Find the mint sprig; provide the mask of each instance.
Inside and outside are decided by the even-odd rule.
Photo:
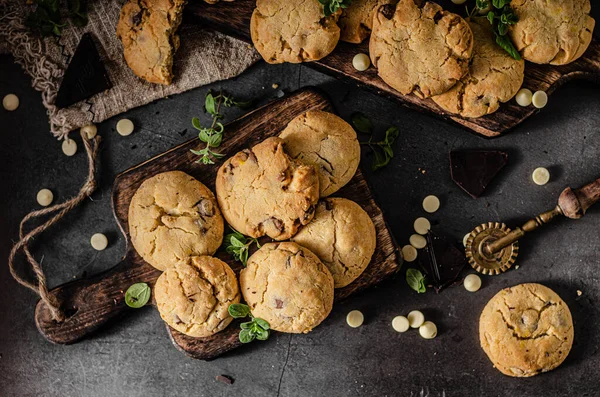
[[[335,13],[338,9],[343,8],[341,9],[348,8],[352,2],[352,0],[319,0],[319,2],[323,5],[324,13],[326,17],[331,15]]]
[[[255,243],[259,249],[261,246],[256,238],[246,236],[236,230],[232,229],[234,233],[227,234],[224,239],[225,248],[227,252],[233,256],[236,261],[240,261],[246,267],[250,247]]]
[[[521,60],[521,56],[508,35],[509,27],[517,23],[518,19],[510,5],[511,0],[482,0],[476,0],[475,8],[469,13],[468,11],[468,16],[471,17],[478,11],[484,11],[490,9],[486,14],[486,18],[492,26],[495,36],[495,42],[516,60]]]
[[[395,127],[391,127],[386,130],[384,139],[380,141],[373,141],[373,136],[366,142],[361,142],[362,145],[367,145],[373,153],[373,158],[371,166],[372,171],[376,171],[386,166],[394,156],[393,145],[399,134],[399,129]]]
[[[268,339],[270,332],[270,326],[268,322],[263,319],[254,317],[251,313],[249,306],[244,304],[231,304],[228,308],[229,314],[234,318],[241,318],[250,317],[251,321],[242,323],[240,325],[239,340],[243,343],[249,343],[256,339],[259,340],[264,340]]]

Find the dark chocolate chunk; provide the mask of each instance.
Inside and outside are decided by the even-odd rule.
[[[218,375],[217,377],[216,375],[216,380],[226,384],[228,384],[230,385],[234,383],[234,379],[226,375]]]
[[[78,102],[89,98],[112,87],[111,82],[90,33],[85,33],[82,38],[65,72],[55,101],[55,105],[60,108],[66,108]]]
[[[460,273],[467,263],[466,257],[463,251],[458,249],[456,245],[449,242],[444,238],[429,231],[427,238],[427,245],[425,248],[426,255],[421,257],[421,264],[433,286],[437,292],[453,283],[458,277]]]
[[[464,151],[450,151],[450,167],[451,177],[454,182],[475,199],[481,196],[481,195],[489,184],[498,173],[508,162],[508,153],[501,151],[468,150]]]

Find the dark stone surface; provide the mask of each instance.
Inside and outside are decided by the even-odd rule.
[[[33,311],[37,298],[11,278],[5,261],[17,236],[19,219],[37,206],[35,196],[40,188],[51,188],[58,202],[75,194],[86,175],[86,160],[78,134],[79,153],[68,159],[51,135],[39,94],[30,87],[30,80],[8,55],[0,57],[0,97],[13,91],[22,100],[17,112],[0,111],[1,182],[0,277],[0,396],[167,396],[274,395],[339,396],[371,395],[428,396],[505,395],[510,396],[597,395],[600,382],[598,377],[600,337],[598,271],[600,267],[600,207],[593,208],[581,221],[559,219],[521,242],[520,268],[497,277],[483,277],[483,288],[473,295],[459,285],[437,295],[431,290],[419,296],[405,285],[404,268],[396,278],[335,306],[330,318],[308,335],[274,335],[270,340],[251,344],[212,362],[194,361],[173,348],[157,311],[151,308],[136,311],[96,333],[93,337],[71,346],[56,346],[45,341],[34,327]],[[189,120],[195,115],[207,120],[201,109],[206,89],[222,87],[244,98],[260,96],[263,104],[277,96],[273,82],[287,93],[305,85],[317,85],[329,94],[338,112],[346,119],[357,109],[371,116],[380,135],[391,124],[401,129],[392,164],[377,173],[369,172],[369,151],[364,149],[363,168],[399,244],[407,244],[415,217],[427,216],[438,229],[458,241],[479,222],[502,221],[514,226],[555,205],[560,191],[567,185],[576,187],[600,176],[600,87],[584,82],[572,82],[551,96],[548,106],[509,135],[489,141],[438,119],[403,108],[394,103],[299,65],[268,66],[261,62],[240,77],[160,101],[108,120],[98,127],[102,138],[100,187],[90,200],[37,240],[35,255],[43,262],[51,286],[106,269],[117,263],[124,250],[124,241],[114,221],[110,206],[110,188],[116,174],[195,136]],[[524,282],[541,282],[556,290],[571,308],[575,321],[575,346],[564,364],[555,371],[529,379],[512,379],[498,373],[478,345],[478,316],[486,302],[502,288]],[[448,154],[449,149],[502,149],[509,153],[509,164],[479,200],[472,199],[450,180]],[[434,340],[423,340],[415,330],[399,335],[391,329],[391,318],[417,308],[438,325],[440,335]],[[438,194],[443,204],[436,214],[426,215],[420,205],[427,194]],[[96,232],[105,232],[111,242],[108,249],[97,254],[91,247],[88,239]],[[133,119],[137,129],[130,137],[119,137],[114,128],[121,116]],[[531,172],[538,166],[549,167],[553,179],[541,188],[531,181]],[[350,329],[344,319],[351,309],[362,309],[367,322],[359,329]],[[218,374],[230,375],[236,382],[230,386],[214,379]],[[227,121],[241,114],[240,110],[227,110]]]

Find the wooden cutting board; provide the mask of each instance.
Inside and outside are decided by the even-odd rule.
[[[445,112],[430,99],[421,99],[413,95],[403,95],[386,84],[378,77],[376,69],[372,67],[362,73],[352,67],[352,59],[358,53],[368,53],[368,39],[359,45],[340,42],[331,54],[319,61],[305,63],[305,65],[319,69],[336,77],[346,79],[386,97],[396,100],[406,106],[438,116],[456,123],[486,137],[495,137],[510,130],[538,111],[534,106],[521,107],[513,100],[501,105],[498,111],[490,115],[475,119],[467,119]],[[586,78],[600,83],[600,42],[594,38],[586,53],[575,62],[563,66],[539,65],[528,62],[526,63],[523,87],[528,88],[534,92],[538,90],[546,91],[550,95],[562,84],[574,78]],[[251,15],[255,6],[255,0],[236,0],[232,2],[223,2],[213,5],[200,1],[190,2],[186,8],[187,13],[202,24],[251,43],[249,28]],[[449,1],[436,1],[444,7],[459,12]]]
[[[112,192],[112,205],[115,218],[126,240],[126,252],[122,261],[110,270],[96,276],[67,283],[52,290],[51,294],[58,297],[68,317],[66,321],[58,323],[52,319],[49,309],[42,301],[38,302],[35,313],[36,325],[44,337],[53,343],[66,344],[76,342],[119,315],[131,309],[124,303],[124,293],[131,284],[145,282],[152,286],[161,273],[145,262],[135,251],[130,242],[128,231],[128,208],[133,195],[143,181],[156,174],[173,170],[181,170],[197,178],[214,192],[216,175],[219,165],[202,165],[194,163],[197,157],[189,151],[201,147],[198,139],[193,139],[122,173],[116,177]],[[260,108],[225,126],[225,138],[219,150],[228,157],[271,136],[278,135],[293,118],[309,110],[321,109],[334,112],[330,102],[314,89],[307,88]],[[377,234],[377,247],[371,263],[362,275],[351,285],[335,291],[335,301],[343,299],[359,291],[376,284],[393,274],[399,269],[401,257],[391,233],[359,168],[353,180],[333,196],[352,199],[363,207],[374,222]],[[179,349],[192,357],[200,359],[211,359],[242,344],[238,341],[239,321],[234,321],[227,329],[209,338],[191,338],[167,327],[172,341]],[[237,274],[241,269],[241,263],[233,261],[231,256],[222,249],[215,255],[228,263]],[[270,241],[264,237],[263,242]]]

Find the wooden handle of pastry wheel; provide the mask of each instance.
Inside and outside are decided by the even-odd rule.
[[[125,292],[133,283],[146,282],[153,286],[161,272],[142,261],[136,262],[132,261],[132,256],[128,254],[122,261],[113,268],[105,272],[95,276],[70,282],[51,290],[50,293],[56,296],[61,303],[61,307],[67,318],[61,322],[54,321],[48,306],[41,300],[37,303],[35,314],[35,320],[38,330],[48,341],[59,344],[68,344],[76,342],[94,331],[118,315],[129,309],[125,302]]]
[[[564,190],[561,194],[558,201],[558,205],[566,217],[573,219],[578,219],[582,217],[590,206],[597,202],[600,198],[600,177],[598,179],[578,189],[574,190],[569,187]]]

